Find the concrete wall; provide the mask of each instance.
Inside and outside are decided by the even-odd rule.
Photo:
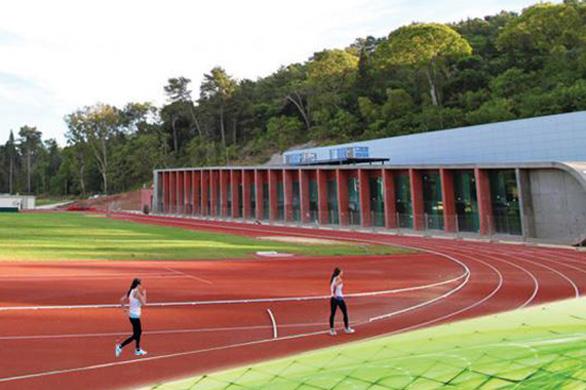
[[[35,208],[36,198],[35,196],[15,195],[0,195],[0,208],[11,208],[13,207],[19,210],[27,210]]]
[[[577,242],[584,238],[586,223],[586,193],[584,187],[568,172],[556,169],[533,169],[527,171],[529,186],[529,194],[526,194],[525,199],[529,198],[530,202],[526,207],[532,210],[527,219],[529,233],[534,233],[536,238],[558,241],[568,242],[572,241]]]
[[[284,156],[302,152],[315,153],[318,160],[328,160],[330,149],[348,146],[367,146],[371,157],[390,158],[390,164],[469,164],[556,161],[586,161],[586,111],[578,112],[451,129],[404,136],[395,137],[324,147],[306,149],[286,152]]]

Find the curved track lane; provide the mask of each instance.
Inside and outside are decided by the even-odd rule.
[[[183,301],[196,296],[198,301],[251,299],[255,301],[202,306],[159,306],[145,311],[145,341],[152,353],[145,358],[115,360],[111,349],[113,340],[122,337],[127,326],[118,310],[108,307],[129,277],[136,272],[137,263],[116,265],[100,263],[72,265],[65,263],[51,278],[42,273],[33,275],[19,267],[1,267],[0,280],[3,286],[26,283],[48,293],[38,299],[26,295],[27,290],[3,291],[1,306],[25,306],[24,310],[0,311],[0,342],[6,347],[0,351],[0,359],[11,364],[0,368],[0,388],[115,388],[142,384],[249,363],[353,340],[406,331],[450,321],[524,307],[528,305],[579,296],[586,288],[586,254],[568,250],[488,243],[364,233],[202,221],[175,218],[116,215],[118,219],[249,236],[276,235],[317,237],[418,248],[427,254],[362,259],[357,258],[225,261],[206,268],[204,262],[140,263],[139,270],[150,283],[168,292],[164,302]],[[355,335],[332,338],[326,335],[327,304],[323,296],[322,275],[339,263],[347,270],[348,299]],[[82,305],[74,309],[30,310],[31,306],[45,307],[51,305]],[[87,288],[87,294],[73,294],[81,281]],[[280,338],[273,338],[273,319]],[[242,287],[234,291],[233,285],[243,279]],[[269,319],[267,308],[275,315]],[[261,300],[268,297],[284,299]]]

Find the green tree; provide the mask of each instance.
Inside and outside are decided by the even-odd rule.
[[[69,129],[66,136],[72,143],[84,143],[92,153],[101,176],[103,193],[108,194],[109,189],[108,186],[110,174],[110,164],[109,160],[112,141],[123,129],[124,119],[119,109],[113,106],[102,104],[96,104],[96,105],[79,110],[69,115],[65,119]]]
[[[464,38],[453,29],[445,25],[432,23],[433,24],[414,24],[397,29],[390,34],[387,41],[378,46],[377,53],[378,65],[383,66],[411,66],[425,75],[429,86],[429,94],[433,105],[438,106],[441,102],[441,97],[438,85],[441,74],[446,74],[447,66],[447,61],[472,54],[472,48]]]
[[[35,128],[37,127],[24,126],[19,129],[19,147],[23,156],[25,157],[26,165],[26,189],[27,193],[32,194],[33,192],[32,183],[33,165],[42,148],[42,133]]]
[[[209,74],[205,74],[200,89],[200,100],[212,102],[213,105],[217,107],[217,113],[219,122],[221,141],[224,148],[227,146],[226,132],[225,115],[226,107],[230,98],[231,98],[235,91],[237,86],[237,82],[233,78],[229,76],[223,68],[219,67],[214,67]]]

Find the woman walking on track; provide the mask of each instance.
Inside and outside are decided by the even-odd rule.
[[[146,304],[146,289],[142,288],[141,279],[135,278],[132,282],[130,287],[127,293],[121,297],[120,302],[122,308],[124,309],[124,303],[128,302],[128,311],[129,319],[132,325],[133,330],[133,334],[129,337],[121,344],[115,344],[115,356],[119,357],[123,348],[134,340],[136,344],[135,355],[140,356],[145,355],[148,353],[140,348],[140,340],[142,331],[141,324],[141,307]]]
[[[343,279],[342,281],[343,271],[336,267],[330,279],[330,287],[331,297],[330,302],[331,312],[329,320],[330,328],[329,334],[335,337],[336,333],[334,325],[334,320],[337,307],[340,307],[343,314],[345,333],[354,333],[354,329],[350,328],[347,310],[342,291],[343,287]]]

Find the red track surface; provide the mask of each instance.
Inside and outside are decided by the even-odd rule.
[[[400,332],[449,321],[519,308],[531,304],[579,296],[586,288],[586,254],[570,250],[377,234],[239,224],[117,214],[116,218],[142,222],[254,236],[276,234],[342,239],[373,243],[408,246],[426,251],[414,254],[382,257],[293,258],[276,260],[261,260],[154,262],[3,263],[0,267],[0,389],[68,388],[73,389],[130,387],[240,365],[376,335]],[[123,311],[112,307],[134,276],[142,277],[151,303],[160,305],[145,308],[143,347],[151,353],[144,358],[134,358],[129,347],[118,360],[113,357],[114,342],[127,335],[130,327]],[[353,336],[327,336],[328,302],[320,296],[327,294],[327,280],[333,266],[341,266],[346,272],[346,293],[352,322],[357,331]],[[275,314],[279,337],[275,339],[267,308]]]

